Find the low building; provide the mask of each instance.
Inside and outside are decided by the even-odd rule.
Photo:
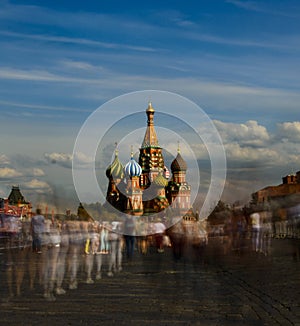
[[[20,190],[19,186],[13,186],[9,195],[8,198],[1,198],[0,203],[0,213],[2,214],[14,216],[19,217],[31,217],[32,211],[32,206],[30,202],[26,201]]]
[[[262,189],[252,194],[252,203],[255,205],[263,204],[267,204],[273,201],[278,201],[287,199],[291,196],[296,194],[300,194],[300,170],[296,174],[292,174],[282,177],[282,183],[276,186],[269,186]]]

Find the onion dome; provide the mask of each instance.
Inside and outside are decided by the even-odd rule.
[[[182,157],[180,153],[180,151],[178,148],[178,152],[176,157],[171,164],[171,169],[172,173],[178,171],[186,171],[187,169],[187,165],[185,161]]]
[[[126,176],[131,177],[129,178],[137,176],[139,177],[142,173],[142,169],[141,166],[137,163],[133,157],[133,153],[131,153],[131,157],[130,161],[126,164],[124,169]]]
[[[124,167],[123,166],[119,160],[118,156],[118,152],[116,150],[114,160],[108,167],[106,171],[106,175],[108,178],[121,179],[122,179],[124,175],[123,171]]]
[[[157,186],[162,187],[162,188],[167,186],[168,184],[168,180],[161,174],[160,174],[154,179],[153,184]]]

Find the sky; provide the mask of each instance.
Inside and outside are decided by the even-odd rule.
[[[202,108],[214,123],[222,138],[227,157],[227,178],[222,198],[229,202],[239,201],[247,202],[252,192],[269,185],[280,184],[282,176],[300,171],[300,109],[300,5],[298,1],[243,1],[239,0],[209,1],[155,1],[142,3],[138,1],[18,1],[0,0],[0,103],[1,125],[0,152],[0,197],[7,197],[13,185],[19,185],[26,199],[36,204],[46,202],[60,209],[69,208],[74,209],[78,203],[72,179],[72,156],[75,140],[82,125],[97,108],[116,97],[132,92],[147,90],[157,90],[175,93],[192,101]],[[146,109],[149,98],[140,104],[142,110]],[[113,152],[114,140],[108,148]],[[150,99],[157,110],[155,98]],[[106,172],[103,166],[99,174]],[[113,154],[109,153],[108,162]],[[178,113],[174,107],[174,116]],[[178,142],[173,144],[175,150]]]

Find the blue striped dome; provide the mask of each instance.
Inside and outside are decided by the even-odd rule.
[[[142,173],[142,169],[140,165],[135,161],[133,157],[131,157],[131,159],[125,166],[124,170],[126,175],[130,177],[138,176],[139,177]]]

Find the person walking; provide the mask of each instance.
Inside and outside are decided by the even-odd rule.
[[[41,213],[41,209],[37,208],[39,209],[36,209],[36,215],[33,216],[31,220],[31,224],[32,242],[32,249],[34,252],[41,253],[42,251],[42,243],[43,237],[45,230],[45,219],[43,215]]]
[[[161,221],[162,220],[158,218],[154,224],[154,233],[156,244],[157,252],[159,253],[163,253],[164,251],[163,236],[164,238],[166,227]]]
[[[135,243],[136,229],[136,222],[135,217],[131,215],[127,215],[124,222],[124,234],[126,249],[126,255],[128,260],[131,260],[133,256],[134,252]]]

